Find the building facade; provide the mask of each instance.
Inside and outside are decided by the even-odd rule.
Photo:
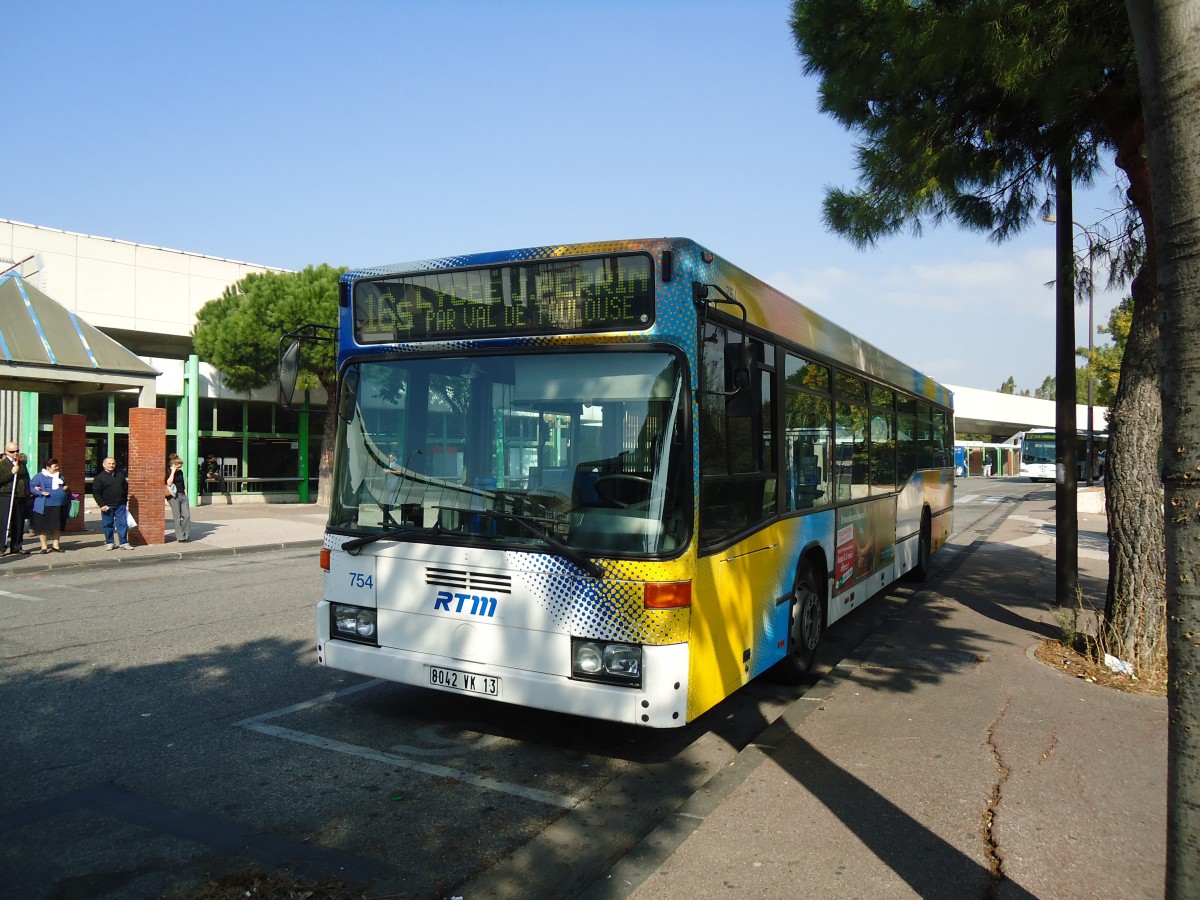
[[[231,499],[246,496],[307,500],[316,496],[317,466],[325,412],[324,392],[312,391],[301,410],[285,410],[277,404],[274,385],[246,394],[225,387],[220,372],[196,358],[191,336],[199,308],[250,273],[281,270],[261,265],[0,219],[0,273],[13,270],[63,307],[110,336],[161,373],[156,382],[156,404],[167,412],[167,449],[196,464],[189,481],[203,492],[203,462],[215,456]],[[0,392],[0,434],[15,439],[40,462],[50,454],[53,417],[66,411],[86,416],[86,467],[89,478],[108,454],[125,467],[129,461],[129,410],[138,404],[136,391],[99,392],[72,398],[55,392]]]

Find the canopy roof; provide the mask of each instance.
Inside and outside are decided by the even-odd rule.
[[[59,304],[14,271],[0,276],[0,389],[71,394],[114,391],[128,388],[153,386],[158,372],[125,347]]]

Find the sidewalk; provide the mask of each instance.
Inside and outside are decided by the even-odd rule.
[[[685,898],[806,896],[817,897],[989,897],[1006,898],[1161,897],[1165,872],[1166,770],[1166,698],[1121,693],[1061,674],[1033,659],[1033,647],[1060,632],[1052,611],[1055,576],[1052,501],[1025,501],[992,532],[940,557],[935,573],[873,641],[800,699],[751,746],[587,892],[585,897]],[[1101,515],[1080,514],[1080,579],[1085,595],[1102,603],[1107,576],[1105,519]]]
[[[64,532],[60,543],[65,552],[40,555],[37,535],[26,535],[23,548],[34,552],[28,556],[11,556],[0,558],[0,577],[74,566],[119,566],[165,558],[201,557],[206,555],[251,553],[284,547],[302,546],[321,547],[328,509],[312,504],[286,504],[254,503],[227,505],[219,499],[215,504],[191,508],[190,540],[184,544],[175,542],[174,520],[166,509],[166,543],[162,545],[134,545],[134,550],[106,550],[98,511],[88,508],[85,517],[85,531],[81,533]]]

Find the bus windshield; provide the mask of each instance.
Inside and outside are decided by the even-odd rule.
[[[1056,461],[1056,442],[1054,434],[1044,435],[1026,436],[1022,445],[1022,462],[1027,465],[1040,464],[1054,465]]]
[[[555,545],[600,556],[672,555],[687,546],[692,525],[691,461],[685,404],[688,397],[684,365],[674,353],[606,349],[602,351],[392,359],[352,363],[343,374],[339,408],[338,450],[330,517],[330,530],[380,539],[482,542],[538,550]]]

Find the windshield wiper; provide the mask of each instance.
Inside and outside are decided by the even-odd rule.
[[[516,523],[543,542],[549,547],[596,579],[604,579],[604,570],[578,550],[574,549],[540,528],[529,518],[513,512],[502,510],[471,510],[468,514],[477,514],[485,518],[500,519]]]
[[[414,530],[418,526],[404,525],[391,531],[354,538],[342,544],[341,549],[352,554],[363,547],[380,540],[394,540]]]

